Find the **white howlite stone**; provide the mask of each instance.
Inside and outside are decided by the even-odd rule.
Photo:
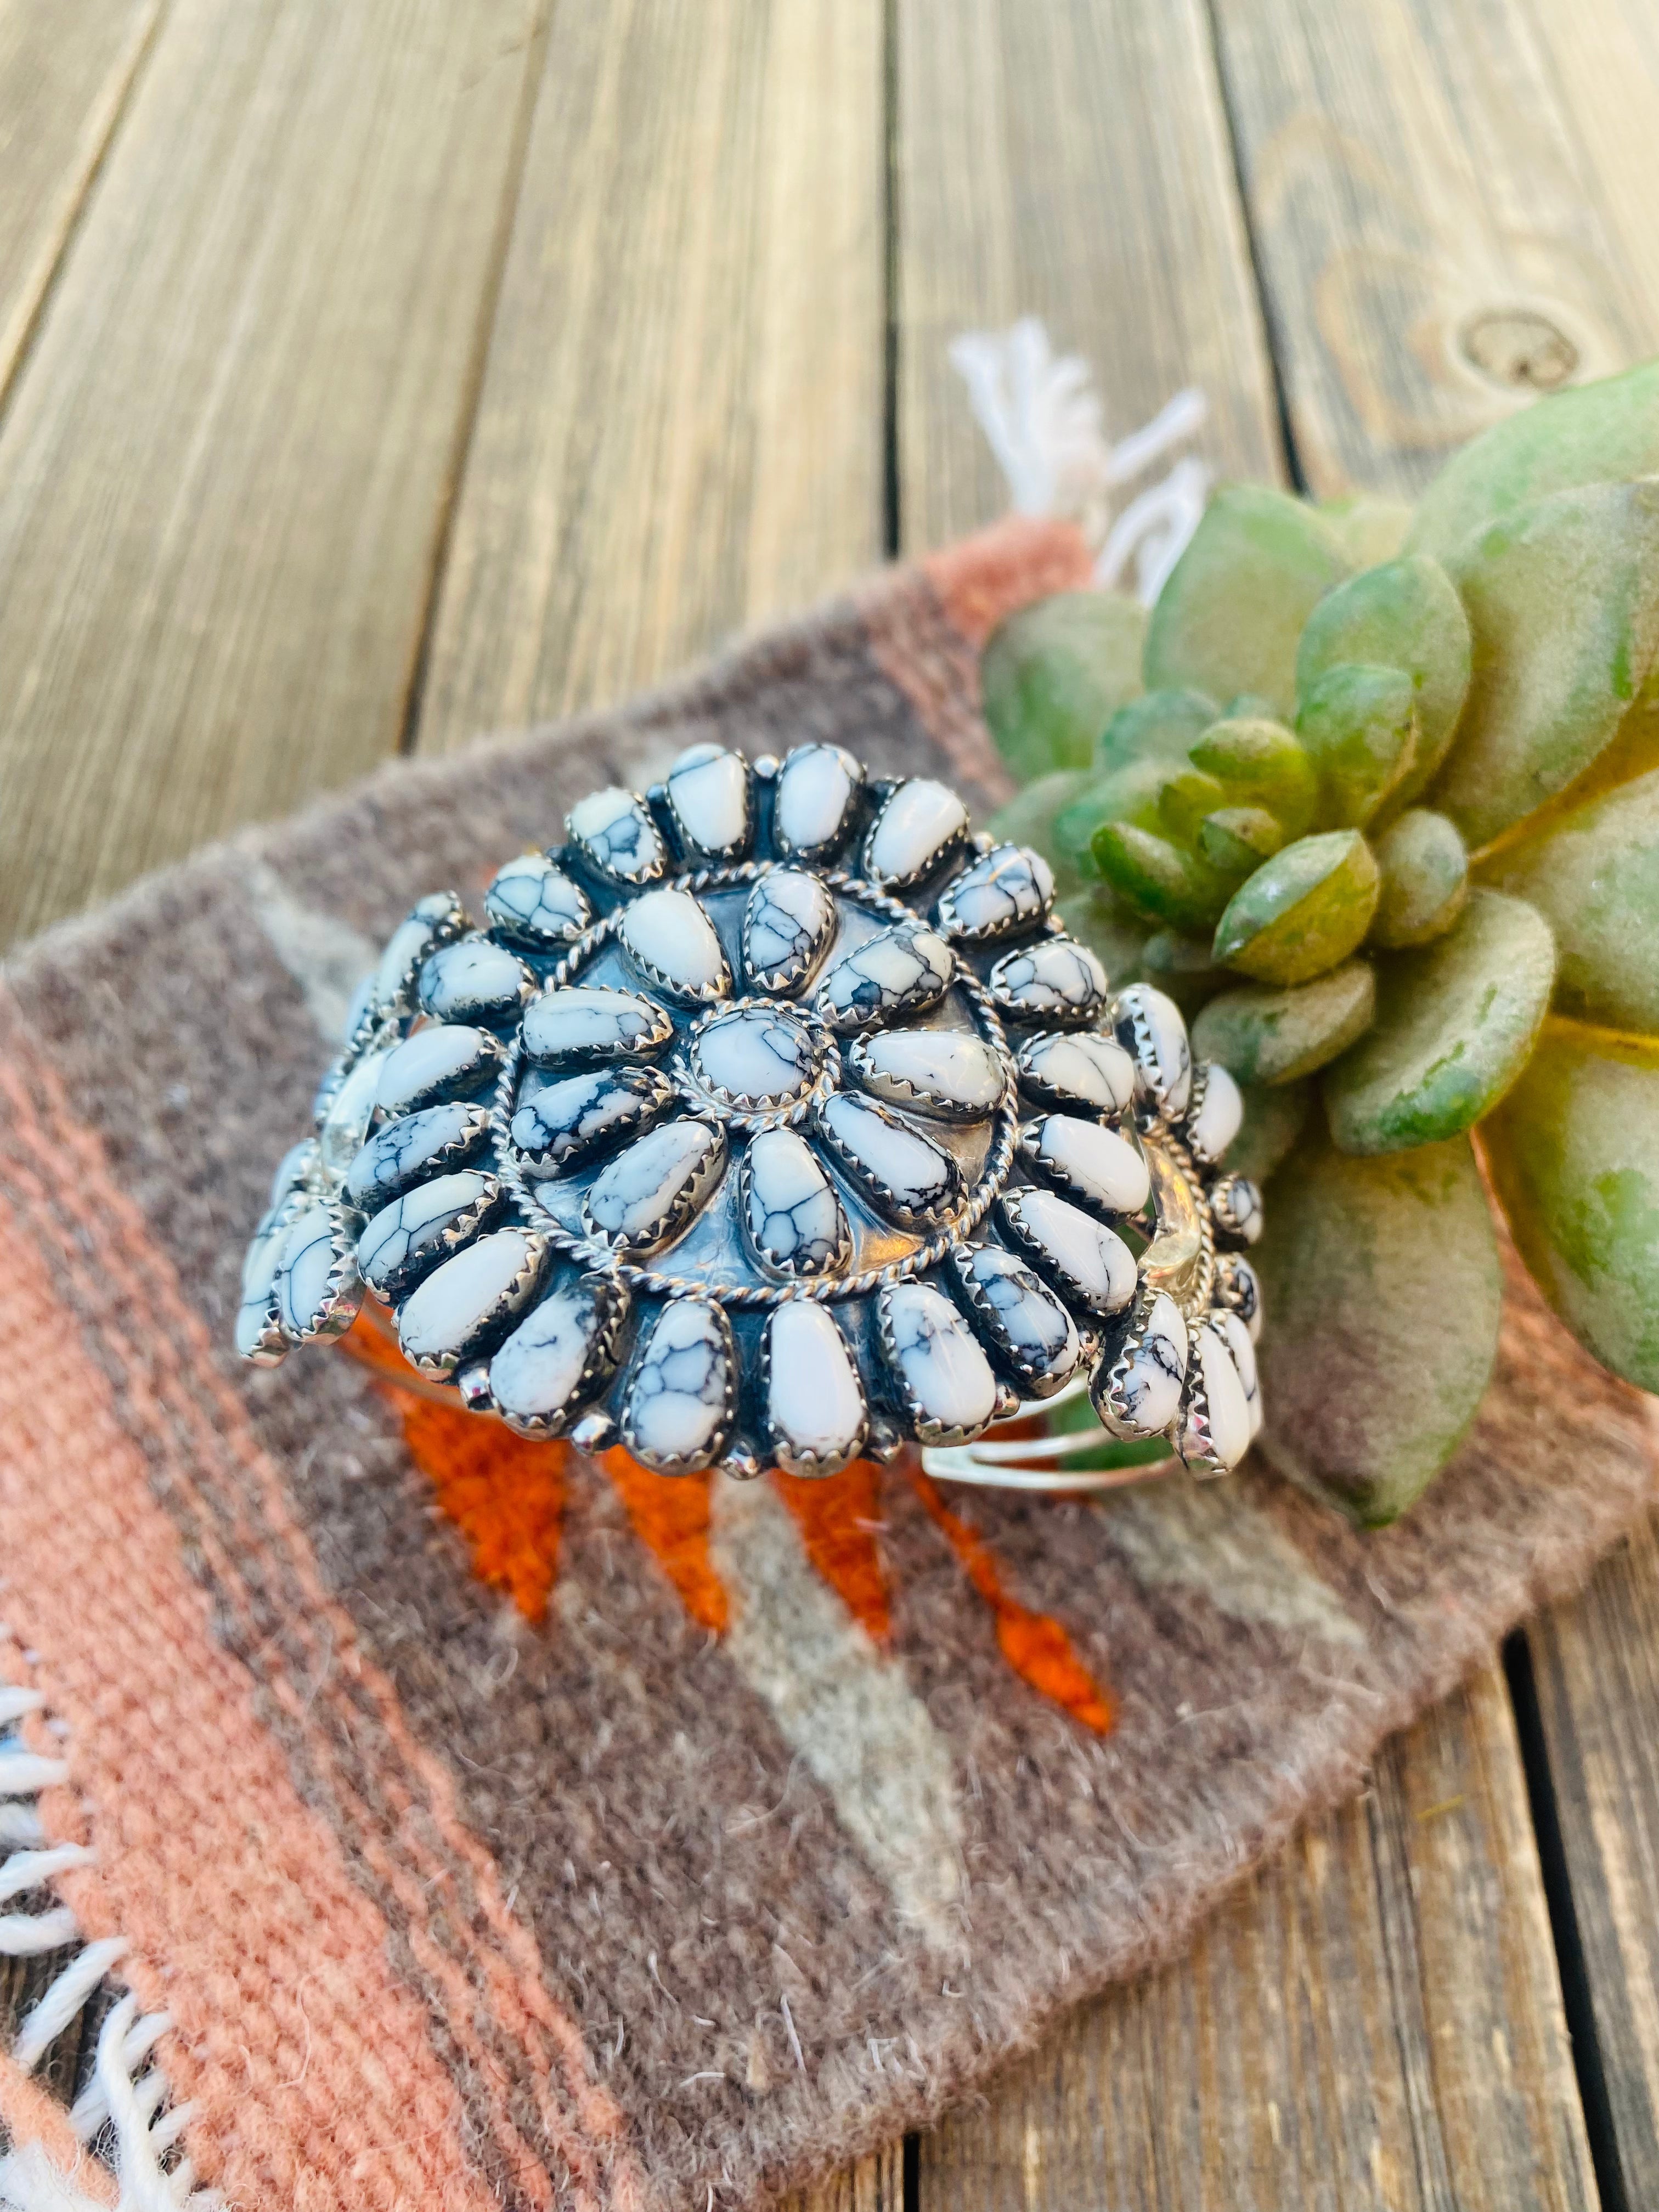
[[[447,1374],[468,1358],[485,1348],[492,1337],[526,1306],[534,1293],[546,1255],[541,1240],[528,1230],[513,1226],[483,1237],[442,1263],[411,1294],[398,1316],[399,1342],[405,1357],[424,1371]]]
[[[994,999],[1006,1010],[1022,1018],[1084,1021],[1091,1017],[1104,1002],[1108,988],[1105,970],[1091,949],[1066,938],[1051,938],[1004,956],[993,968],[988,981]]]
[[[822,879],[799,869],[779,868],[768,872],[754,887],[746,904],[742,938],[744,964],[748,974],[758,988],[790,995],[805,986],[827,951],[835,930],[836,908]]]
[[[283,1237],[274,1273],[273,1288],[276,1320],[285,1338],[297,1344],[337,1335],[350,1322],[362,1302],[362,1288],[339,1217],[328,1206],[319,1203],[304,1207],[291,1222]]]
[[[677,995],[698,1001],[729,995],[732,979],[720,939],[704,908],[692,894],[673,886],[647,891],[624,910],[619,933],[625,949],[648,975]]]
[[[573,1276],[542,1298],[495,1352],[489,1369],[489,1395],[495,1408],[513,1427],[542,1437],[561,1432],[579,1411],[586,1397],[604,1381],[607,1360],[599,1355],[601,1341],[611,1324],[617,1293],[601,1279]]]
[[[969,825],[968,810],[958,794],[944,784],[919,777],[900,784],[886,799],[865,842],[863,868],[866,878],[881,886],[903,885],[920,879],[938,866],[963,838]]]
[[[459,933],[466,926],[466,915],[453,893],[441,892],[422,897],[388,939],[374,975],[374,1000],[387,1010],[402,1002],[411,989],[424,960],[435,947]]]
[[[1216,1299],[1237,1313],[1254,1344],[1259,1340],[1262,1320],[1261,1285],[1256,1273],[1248,1260],[1238,1253],[1221,1253],[1216,1261]]]
[[[316,1138],[301,1139],[284,1154],[273,1176],[267,1204],[276,1209],[311,1181],[317,1172],[320,1163],[320,1148]]]
[[[767,1328],[767,1425],[775,1456],[788,1473],[825,1475],[837,1472],[857,1456],[866,1434],[866,1410],[855,1364],[844,1337],[829,1310],[814,1300],[791,1299],[776,1309]]]
[[[818,1056],[805,1026],[784,1011],[765,1005],[737,1008],[708,1021],[696,1036],[692,1056],[699,1076],[714,1091],[726,1094],[740,1107],[757,1109],[779,1105],[798,1097],[813,1084],[818,1071]]]
[[[991,1350],[1012,1370],[1026,1395],[1048,1396],[1071,1379],[1083,1356],[1083,1345],[1069,1311],[1024,1261],[994,1245],[958,1246],[951,1254],[951,1263],[963,1287],[973,1325]]]
[[[427,1271],[477,1232],[499,1206],[500,1187],[494,1177],[477,1170],[463,1170],[438,1177],[411,1190],[376,1213],[362,1230],[357,1246],[357,1264],[366,1283],[379,1297],[389,1300],[403,1297]]]
[[[1181,1437],[1182,1456],[1189,1462],[1231,1471],[1246,1455],[1252,1436],[1248,1397],[1224,1336],[1207,1322],[1197,1328],[1193,1342],[1191,1370],[1188,1386],[1187,1414]],[[1190,1416],[1200,1390],[1207,1419],[1207,1449],[1196,1432]]]
[[[750,770],[742,756],[709,742],[687,748],[674,762],[665,780],[670,805],[683,841],[693,858],[734,859],[746,848],[750,838],[751,816]]]
[[[1128,1334],[1131,1348],[1117,1360],[1103,1363],[1091,1389],[1103,1425],[1119,1437],[1145,1439],[1169,1431],[1180,1415],[1189,1352],[1188,1331],[1179,1305],[1168,1293],[1160,1291],[1146,1297]]]
[[[375,1108],[389,1120],[476,1091],[495,1073],[503,1054],[500,1042],[485,1030],[465,1024],[439,1024],[422,1029],[392,1050],[380,1068],[374,1098]]]
[[[492,926],[504,936],[534,949],[561,946],[580,934],[592,921],[592,908],[584,891],[543,853],[529,852],[507,863],[496,875],[484,895],[485,911]]]
[[[1137,1286],[1137,1264],[1127,1243],[1111,1230],[1051,1192],[1022,1188],[1007,1194],[1000,1203],[1003,1218],[1017,1241],[1066,1296],[1102,1317],[1121,1312],[1133,1298]]]
[[[433,1175],[460,1167],[482,1148],[489,1134],[489,1113],[480,1106],[451,1102],[426,1109],[384,1125],[357,1154],[345,1179],[344,1195],[358,1212],[371,1213]]]
[[[939,909],[941,925],[951,937],[981,942],[1035,927],[1047,916],[1054,897],[1054,884],[1051,869],[1042,855],[1029,848],[1005,843],[975,860],[942,895]]]
[[[708,1191],[725,1158],[722,1132],[695,1120],[664,1123],[635,1141],[600,1171],[585,1202],[584,1212],[594,1232],[625,1249],[643,1250],[665,1241],[692,1217]]]
[[[594,1069],[548,1084],[522,1099],[511,1121],[510,1132],[514,1146],[539,1168],[550,1173],[571,1165],[665,1112],[677,1095],[666,1078],[653,1068]]]
[[[1151,1171],[1144,1153],[1133,1140],[1095,1121],[1053,1113],[1021,1130],[1021,1151],[1036,1170],[1085,1204],[1111,1215],[1133,1215],[1142,1210],[1151,1194]]]
[[[963,1194],[962,1174],[954,1158],[933,1141],[871,1101],[844,1092],[833,1093],[819,1109],[819,1124],[840,1161],[878,1208],[903,1226],[935,1221],[960,1204]]]
[[[673,1034],[672,1020],[663,1008],[636,994],[599,986],[573,986],[545,991],[525,1012],[521,1030],[525,1052],[533,1060],[550,1066],[647,1055],[660,1048]]]
[[[535,978],[514,953],[483,937],[468,937],[439,949],[422,965],[419,985],[419,1000],[423,1012],[441,1022],[496,1024],[515,1020],[535,988]]]
[[[1179,1118],[1187,1109],[1192,1086],[1191,1049],[1184,1018],[1173,1000],[1151,986],[1136,983],[1119,994],[1114,1012],[1117,1039],[1135,1058],[1139,1094],[1143,1104],[1169,1119]]]
[[[1199,1071],[1202,1078],[1202,1094],[1195,1111],[1190,1115],[1184,1129],[1185,1142],[1195,1159],[1208,1166],[1218,1163],[1237,1134],[1243,1121],[1243,1103],[1239,1088],[1228,1070],[1218,1063],[1204,1063]]]
[[[1251,1245],[1257,1242],[1261,1233],[1265,1218],[1262,1195],[1257,1185],[1250,1179],[1239,1174],[1221,1178],[1212,1188],[1211,1202],[1217,1226],[1222,1233]]]
[[[954,973],[954,957],[945,939],[923,924],[905,922],[878,931],[836,963],[820,986],[816,1002],[822,1018],[842,1032],[926,1010],[941,998]]]
[[[1127,1111],[1134,1101],[1135,1068],[1130,1054],[1114,1041],[1093,1033],[1053,1032],[1033,1037],[1021,1050],[1018,1060],[1022,1085],[1040,1099],[1063,1106],[1078,1105],[1097,1113],[1117,1115]]]
[[[988,1425],[995,1412],[998,1383],[991,1365],[960,1311],[941,1291],[927,1282],[903,1281],[884,1287],[878,1297],[879,1328],[884,1358],[924,1443],[965,1442]]]
[[[734,1354],[728,1324],[717,1304],[693,1295],[672,1298],[663,1308],[643,1346],[629,1385],[623,1421],[624,1444],[633,1455],[656,1472],[694,1472],[720,1456],[730,1425]]]
[[[862,766],[853,755],[833,744],[816,744],[795,748],[787,756],[777,781],[773,823],[775,842],[781,854],[805,859],[823,858],[843,841],[850,827],[852,813],[865,778]]]
[[[365,1054],[347,1074],[325,1109],[319,1127],[319,1160],[325,1178],[331,1186],[337,1187],[363,1144],[373,1117],[381,1072],[391,1054],[384,1048]]]
[[[966,1031],[891,1029],[858,1041],[851,1048],[848,1060],[859,1080],[875,1095],[895,1103],[956,1118],[980,1118],[992,1114],[1001,1102],[1006,1086],[1003,1063],[986,1040]]]
[[[567,818],[568,832],[596,868],[615,880],[625,883],[649,882],[662,872],[666,856],[660,835],[644,800],[627,789],[614,787],[592,793],[578,803]]]
[[[279,1320],[276,1296],[276,1271],[295,1203],[290,1194],[268,1212],[258,1226],[245,1255],[234,1342],[240,1355],[258,1364],[278,1364],[287,1344]]]
[[[840,1200],[811,1146],[793,1129],[781,1127],[758,1133],[750,1144],[742,1175],[742,1218],[750,1243],[763,1264],[784,1273],[814,1277],[840,1268],[850,1255],[850,1231]]]
[[[1238,1311],[1224,1308],[1212,1310],[1207,1318],[1207,1325],[1219,1332],[1226,1344],[1243,1388],[1249,1415],[1249,1434],[1253,1440],[1262,1425],[1263,1413],[1255,1343],[1246,1322]]]

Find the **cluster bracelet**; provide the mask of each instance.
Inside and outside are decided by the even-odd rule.
[[[1184,1020],[1170,999],[1140,983],[1113,994],[1098,959],[1053,919],[1053,875],[1038,853],[973,834],[960,796],[929,778],[872,782],[851,753],[822,743],[756,761],[708,743],[686,750],[651,791],[600,790],[571,809],[562,843],[511,860],[489,884],[477,922],[451,891],[419,900],[362,987],[307,1137],[283,1160],[245,1261],[237,1347],[258,1365],[349,1329],[367,1296],[391,1310],[410,1387],[590,1451],[618,1443],[656,1472],[825,1474],[918,1444],[927,1472],[951,1480],[1049,1491],[1101,1488],[1185,1467],[1204,1476],[1236,1466],[1259,1426],[1257,1281],[1245,1253],[1261,1225],[1259,1193],[1222,1165],[1243,1113],[1238,1089],[1220,1066],[1193,1065]]]

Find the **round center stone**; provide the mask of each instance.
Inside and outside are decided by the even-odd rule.
[[[791,1103],[811,1088],[818,1073],[822,1054],[805,1024],[786,1011],[753,1005],[711,1015],[697,1030],[692,1047],[695,1066],[703,1084],[741,1110],[767,1109]]]

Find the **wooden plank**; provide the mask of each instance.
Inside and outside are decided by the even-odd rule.
[[[1357,487],[1420,488],[1451,449],[1543,388],[1607,373],[1659,345],[1659,246],[1650,218],[1659,174],[1659,31],[1644,0],[1532,9],[1480,0],[1375,0],[1364,8],[1333,8],[1318,0],[1215,0],[1218,49],[1295,447],[1309,485],[1323,495]]]
[[[105,150],[137,70],[160,17],[161,0],[0,0],[0,396],[10,381],[94,173]]]
[[[459,13],[442,0],[178,0],[157,36],[0,429],[0,939],[57,915],[250,816],[272,813],[369,765],[397,744],[498,262],[505,200],[520,149],[539,0],[485,0]]]
[[[1316,1826],[1210,1924],[1184,1962],[1078,2014],[992,2096],[921,2143],[919,2212],[1069,2212],[1084,2204],[1122,2212],[1203,2206],[1226,2212],[1277,2212],[1291,2205],[1386,2212],[1562,2212],[1596,2203],[1553,1967],[1547,1917],[1531,1866],[1527,1800],[1502,1676],[1491,1669],[1384,1753],[1366,1798]]]
[[[908,551],[939,544],[994,518],[1006,504],[1006,492],[947,357],[949,341],[966,329],[1003,329],[1025,313],[1042,317],[1057,349],[1080,351],[1095,370],[1111,437],[1139,426],[1182,386],[1200,385],[1212,403],[1212,422],[1197,446],[1224,473],[1276,478],[1282,466],[1271,378],[1200,0],[1163,0],[1154,7],[1091,5],[1074,0],[1035,8],[995,0],[898,0],[896,165],[898,483],[902,542]]]
[[[822,593],[878,558],[882,544],[884,289],[881,5],[863,0],[621,0],[556,12],[415,729],[422,751],[626,693],[703,652],[733,629]]]
[[[779,2203],[778,2212],[907,2212],[904,2198],[902,2146],[895,2145],[859,2162],[815,2187],[791,2194]]]

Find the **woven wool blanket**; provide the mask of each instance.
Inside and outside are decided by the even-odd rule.
[[[1485,1656],[1525,1609],[1576,1583],[1652,1492],[1645,1404],[1595,1370],[1516,1281],[1493,1389],[1456,1462],[1401,1526],[1364,1538],[1254,1466],[1218,1485],[1173,1480],[1091,1504],[942,1492],[904,1461],[820,1482],[654,1478],[617,1452],[594,1462],[398,1391],[372,1330],[270,1373],[240,1369],[229,1349],[241,1251],[373,949],[422,892],[479,889],[507,855],[557,837],[567,806],[606,781],[643,787],[686,742],[712,737],[755,753],[833,738],[882,772],[944,773],[984,812],[1005,790],[977,708],[975,647],[1003,611],[1083,575],[1081,541],[1060,526],[1009,524],[923,568],[902,570],[629,709],[384,772],[297,820],[209,851],[20,951],[0,989],[0,1853],[22,1848],[54,1941],[4,2030],[0,2146],[19,2190],[65,2172],[90,2203],[114,2201],[103,2151],[245,2208],[744,2207],[929,2118],[1081,1996],[1171,1954],[1215,1899],[1304,1819],[1354,1790],[1377,1743]]]

